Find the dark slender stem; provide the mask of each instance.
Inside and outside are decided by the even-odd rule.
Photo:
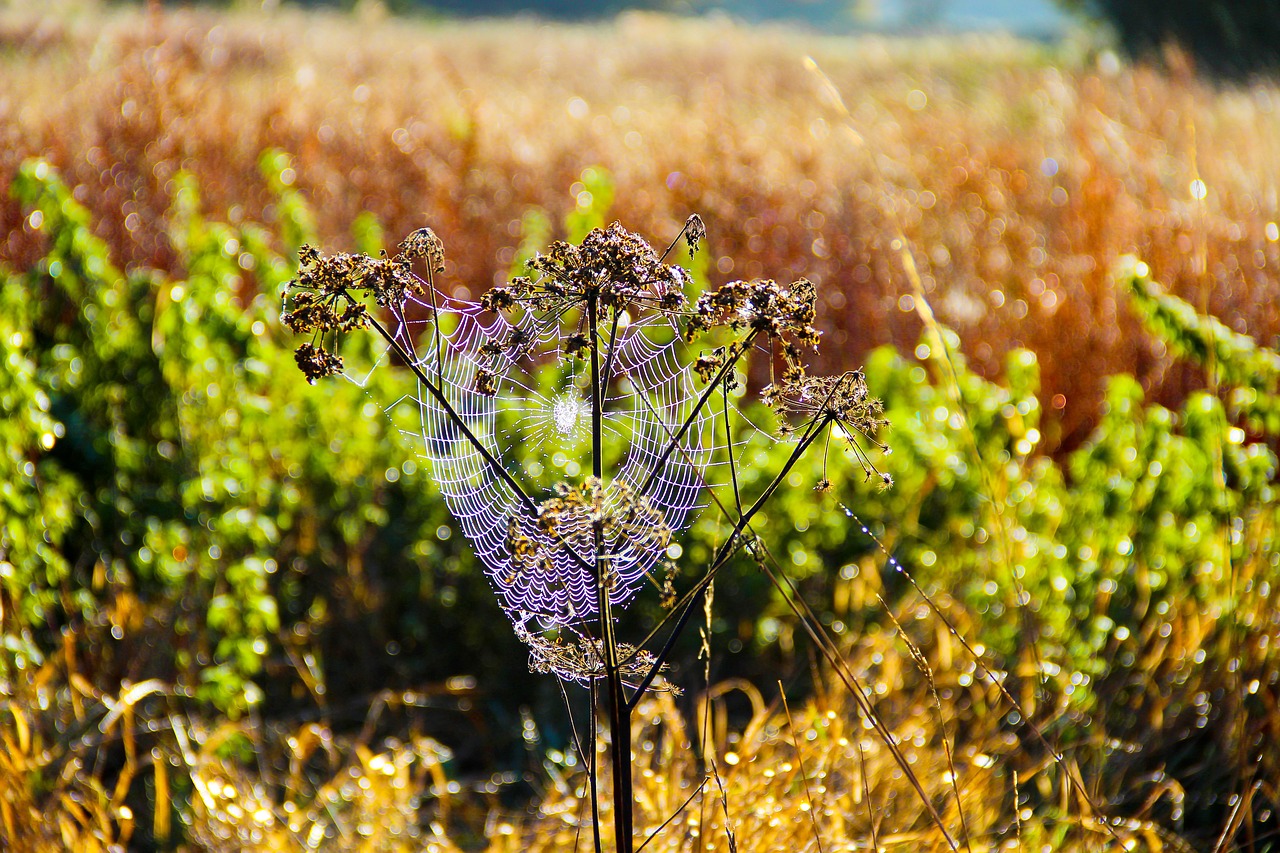
[[[693,408],[678,430],[671,438],[661,457],[654,463],[648,477],[637,493],[643,495],[647,494],[653,483],[672,454],[676,449],[717,387],[741,357],[748,349],[749,342],[754,338],[754,331],[737,346],[728,349],[735,354],[728,358],[697,400]]]
[[[411,370],[415,376],[427,389],[467,439],[476,449],[495,473],[519,496],[523,499],[529,509],[536,511],[537,505],[520,484],[469,428],[462,417],[444,395],[443,390],[430,380],[422,370],[413,357],[404,347],[376,318],[369,314],[368,318],[373,326]]]
[[[412,353],[373,316],[368,315],[372,325],[410,369],[418,380],[441,406],[471,444],[479,452],[490,467],[523,501],[527,510],[536,516],[539,506],[514,477],[474,434],[444,394],[442,388],[431,381],[417,363]],[[589,564],[557,533],[555,539],[564,549],[569,558],[585,568]]]
[[[711,777],[705,777],[697,787],[686,799],[660,826],[656,828],[636,850],[636,853],[640,853],[655,838],[674,820],[686,809],[693,799],[701,793],[709,781]]]
[[[433,262],[428,258],[427,267],[427,284],[431,299],[433,334],[436,358],[437,381],[442,388],[443,385],[443,364],[441,338],[439,323],[439,312],[436,289],[434,283]]]
[[[633,818],[632,805],[630,708],[627,704],[619,668],[610,597],[613,582],[603,532],[603,519],[594,521],[596,580],[599,626],[603,650],[608,712],[610,717],[614,812],[615,842],[617,853],[633,853]],[[603,468],[602,398],[604,390],[601,386],[598,322],[598,297],[593,292],[587,299],[587,318],[591,339],[590,354],[592,425],[592,469],[594,477],[601,489]],[[609,359],[612,363],[613,343],[611,339]]]
[[[732,424],[729,414],[729,389],[727,383],[723,385],[723,411],[725,424],[727,453],[736,511],[740,517],[743,509],[742,507],[741,494],[737,478],[736,467],[733,452],[733,435]]]
[[[600,830],[598,781],[597,777],[598,769],[596,742],[598,727],[596,715],[597,693],[595,682],[591,680],[589,688],[589,725],[588,740],[589,758],[587,765],[589,775],[594,847],[595,853],[603,853]]]
[[[600,480],[602,473],[602,394],[599,358],[598,311],[598,297],[593,292],[587,299],[587,321],[590,332],[590,352],[592,427],[592,462],[593,476]],[[612,347],[608,358],[612,359]]]
[[[942,834],[951,851],[958,853],[958,846],[947,830],[943,820],[891,731],[877,712],[868,693],[829,638],[818,631],[819,621],[789,579],[784,584],[757,554],[757,563],[778,590],[784,593],[784,599],[812,641],[827,660],[854,700],[864,718],[870,722],[879,735],[886,748],[916,791],[922,804]]]
[[[563,679],[557,678],[557,685],[560,691],[570,726],[574,746],[581,767],[590,769],[591,765],[577,727],[572,704]],[[582,823],[581,825],[582,807],[580,801],[577,816],[577,823],[573,848],[576,853],[581,833]],[[589,714],[594,715],[594,701],[588,705]],[[591,804],[595,805],[595,800],[593,796]],[[593,819],[593,826],[599,822]],[[594,747],[594,738],[591,742]]]
[[[613,314],[609,337],[609,342],[600,391],[602,403],[601,408],[602,416],[604,403],[607,398],[608,388],[612,380],[613,370],[617,347],[617,333],[619,322],[619,312],[615,307]]]
[[[687,622],[693,600],[705,590],[714,574],[732,554],[736,546],[736,540],[749,525],[750,519],[764,504],[770,496],[781,484],[783,478],[819,435],[830,425],[835,417],[828,415],[823,417],[816,417],[807,424],[804,435],[778,474],[745,515],[741,510],[741,500],[734,477],[735,499],[739,518],[725,545],[717,555],[701,582],[688,592],[673,606],[673,610],[685,607],[677,627],[668,641],[649,674],[648,680],[641,686],[640,693],[648,686],[665,660],[675,640]],[[672,617],[669,613],[643,640],[623,663],[627,664],[653,639]],[[825,410],[835,392],[834,386],[818,409]],[[650,406],[650,412],[654,414],[670,436],[670,429]],[[729,513],[713,492],[712,497],[727,517]],[[636,693],[631,702],[633,707],[639,700]],[[724,374],[722,370],[714,382],[719,382]],[[675,437],[671,437],[671,444],[676,445]],[[728,419],[726,410],[726,428],[728,432]]]
[[[663,263],[667,257],[685,234],[688,229],[689,224],[687,220],[686,222],[679,232],[664,251],[658,260]]]
[[[683,632],[693,611],[695,603],[705,592],[717,573],[736,551],[742,532],[786,478],[792,468],[817,438],[828,422],[815,420],[774,479],[746,512],[741,515],[727,538],[715,556],[707,571],[695,586],[686,593],[677,605],[684,608],[679,618],[650,669],[635,689],[628,704],[629,709],[634,709],[670,654],[676,641]],[[644,648],[661,627],[661,623],[637,648]]]

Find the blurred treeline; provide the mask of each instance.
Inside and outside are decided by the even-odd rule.
[[[1178,46],[1203,71],[1230,78],[1245,77],[1257,73],[1273,75],[1280,70],[1280,3],[1275,0],[1107,0],[1057,0],[1062,6],[1106,22],[1114,31],[1120,45],[1132,56],[1161,56],[1172,46]]]
[[[1280,68],[1280,2],[1271,0],[1053,0],[1058,5],[1085,20],[1102,24],[1130,56],[1162,57],[1170,47],[1178,47],[1204,71],[1226,77],[1241,77],[1256,73],[1273,73]],[[484,17],[530,14],[561,20],[602,19],[627,10],[648,10],[679,14],[701,14],[717,10],[752,20],[785,20],[848,29],[880,19],[882,0],[651,0],[379,0],[392,11]],[[950,0],[901,0],[893,5],[903,28],[914,30],[939,22]],[[354,6],[359,0],[288,0],[300,6]],[[235,0],[207,0],[224,6]]]

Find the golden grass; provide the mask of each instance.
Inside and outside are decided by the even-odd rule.
[[[526,22],[462,26],[282,12],[239,16],[101,11],[32,20],[11,11],[0,26],[0,181],[8,181],[22,157],[40,153],[63,170],[122,260],[164,268],[175,265],[164,219],[177,169],[195,171],[214,211],[269,219],[271,201],[254,166],[261,150],[276,145],[297,156],[297,183],[315,203],[325,245],[345,243],[348,224],[364,209],[378,214],[394,236],[429,223],[451,249],[449,277],[475,295],[509,273],[521,217],[532,206],[560,216],[573,208],[584,168],[602,166],[616,181],[615,215],[640,233],[673,234],[691,211],[709,223],[714,278],[809,275],[826,287],[826,351],[845,368],[873,344],[915,345],[920,328],[894,251],[888,211],[899,217],[939,320],[957,329],[977,367],[996,374],[1009,347],[1022,344],[1040,353],[1050,417],[1044,448],[1078,442],[1095,419],[1103,375],[1132,371],[1169,403],[1198,382],[1142,334],[1107,277],[1118,255],[1137,252],[1173,291],[1265,341],[1280,331],[1280,198],[1280,93],[1271,84],[1219,91],[1194,80],[1060,50],[1051,65],[1042,48],[998,38],[925,42],[841,39],[633,15],[605,27],[548,27]],[[845,96],[863,145],[851,144],[800,59],[813,56]],[[5,256],[18,265],[33,260],[38,246],[10,202],[0,207]],[[1197,175],[1207,187],[1202,204],[1191,193]]]
[[[136,833],[154,843],[186,838],[186,849],[216,851],[296,851],[321,850],[529,853],[591,849],[591,816],[579,763],[544,766],[532,781],[541,793],[528,808],[514,811],[446,775],[447,750],[425,735],[372,742],[370,734],[341,735],[319,722],[283,730],[251,721],[203,725],[177,713],[132,716],[135,705],[159,688],[139,684],[114,697],[96,693],[62,660],[14,685],[0,712],[0,820],[14,851],[105,850],[135,835],[135,815],[126,802],[131,782],[150,798]],[[727,851],[731,834],[740,851],[943,851],[952,849],[881,738],[831,672],[820,672],[813,697],[798,707],[740,680],[716,685],[680,710],[670,694],[658,694],[638,708],[634,733],[637,831],[649,851]],[[920,599],[911,597],[894,615],[895,630],[869,630],[847,648],[848,671],[868,695],[960,850],[1185,851],[1196,849],[1169,829],[1168,813],[1187,795],[1171,777],[1142,773],[1115,760],[1104,773],[1100,758],[1125,752],[1101,730],[1075,745],[1057,762],[1026,729],[1009,721],[1009,702]],[[1154,673],[1224,640],[1227,623],[1188,611],[1171,637],[1150,636],[1143,653]],[[1081,723],[1078,711],[1069,710],[1070,674],[1062,672],[1034,691],[1024,673],[996,672],[1042,728]],[[1182,736],[1178,722],[1162,720],[1156,705],[1169,699],[1153,680],[1147,701],[1128,700],[1145,719],[1147,743]],[[1266,757],[1256,770],[1263,798],[1275,798],[1274,757]],[[962,633],[974,630],[954,601],[937,601]],[[875,597],[879,582],[866,571],[855,595]],[[609,846],[608,791],[601,791],[605,845]],[[1109,828],[1094,812],[1090,802],[1111,804]],[[1067,784],[1067,773],[1085,781],[1089,801]],[[1240,734],[1256,744],[1276,733],[1258,730]],[[190,807],[173,813],[177,790],[184,791]],[[1261,602],[1242,618],[1264,618],[1268,604]],[[122,756],[124,765],[104,766],[104,755]],[[1117,813],[1115,802],[1140,802]],[[36,791],[37,779],[54,783]]]
[[[686,720],[665,695],[638,709],[636,772],[637,829],[652,851],[727,850],[730,832],[741,851],[792,850],[949,850],[882,742],[838,694],[823,693],[787,719],[776,696],[770,700],[746,684],[728,684],[711,690],[710,737],[704,746],[699,735],[701,717]],[[262,775],[260,765],[220,754],[227,741],[255,738],[251,726],[226,724],[221,729],[188,735],[196,745],[183,750],[183,736],[155,752],[147,772],[192,791],[187,838],[193,849],[215,851],[453,851],[469,849],[501,853],[590,850],[590,812],[578,773],[550,775],[542,799],[523,812],[495,811],[469,827],[450,820],[447,804],[459,796],[449,793],[436,744],[425,738],[409,744],[392,741],[376,747],[339,739],[323,726],[307,725],[286,738],[288,772]],[[1112,836],[1064,787],[1057,767],[1002,726],[995,691],[963,676],[971,667],[938,679],[948,708],[981,709],[954,724],[960,732],[953,762],[946,758],[934,705],[914,661],[888,636],[865,642],[853,662],[925,788],[963,849],[981,850],[1050,848],[1061,851],[1192,849],[1154,821],[1128,816]],[[107,850],[111,843],[128,844],[133,819],[84,772],[36,800],[22,786],[29,755],[10,742],[19,718],[11,705],[1,724],[8,753],[0,763],[0,788],[9,849],[26,851]],[[743,692],[754,709],[744,727],[729,726],[723,700],[735,689]],[[968,835],[962,834],[950,773],[955,768]],[[602,824],[609,844],[608,797],[605,791]],[[419,809],[437,816],[421,824]],[[1014,810],[1019,785],[1023,807]]]
[[[131,779],[128,773],[116,778],[110,786],[101,775],[85,771],[84,756],[68,745],[70,726],[87,726],[84,707],[97,705],[94,689],[81,676],[68,680],[60,666],[49,664],[36,670],[18,674],[16,683],[5,683],[0,694],[0,835],[5,851],[54,851],[71,850],[104,853],[127,844],[133,832],[133,814],[124,801]],[[52,706],[67,698],[62,725],[54,725]]]

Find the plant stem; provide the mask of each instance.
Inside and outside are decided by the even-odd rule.
[[[747,352],[748,346],[757,332],[752,331],[739,345],[729,347],[724,363],[700,395],[692,409],[676,433],[671,436],[667,446],[660,458],[653,465],[647,478],[638,491],[640,495],[645,495],[658,477],[669,458],[680,445],[681,441],[692,425],[716,389],[740,358]]]
[[[824,418],[813,423],[773,480],[745,513],[741,514],[727,538],[714,557],[710,566],[698,583],[683,596],[676,606],[684,609],[649,671],[633,691],[628,708],[633,709],[640,701],[644,693],[652,683],[685,627],[692,612],[695,601],[705,592],[717,573],[728,561],[736,551],[741,535],[752,519],[763,507],[791,470],[829,423],[829,419]],[[661,623],[637,648],[644,648],[661,627]]]
[[[470,429],[462,417],[444,395],[443,390],[430,380],[422,370],[412,355],[376,318],[369,314],[368,318],[373,326],[411,370],[419,381],[431,394],[444,410],[452,422],[456,424],[464,436],[481,455],[489,466],[525,503],[529,509],[536,512],[537,505],[532,498],[490,451]]]
[[[599,627],[603,650],[608,712],[610,720],[610,738],[614,809],[615,847],[618,853],[633,853],[630,708],[627,704],[619,668],[610,597],[612,581],[603,529],[603,518],[594,520],[596,581]],[[599,488],[603,488],[602,478],[603,468],[602,398],[605,390],[601,386],[598,322],[598,297],[593,292],[587,299],[587,317],[591,338],[592,470]],[[611,340],[609,359],[612,363],[613,349]]]
[[[598,772],[596,741],[598,731],[596,714],[597,692],[595,682],[591,680],[589,688],[589,731],[588,742],[585,749],[591,750],[589,756],[584,763],[589,775],[591,811],[594,849],[596,853],[603,853],[599,819]]]

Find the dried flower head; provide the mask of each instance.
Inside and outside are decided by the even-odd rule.
[[[481,296],[480,303],[483,308],[489,311],[498,312],[514,309],[518,304],[513,287],[518,279],[512,281],[512,287],[496,287],[492,288]]]
[[[476,373],[473,385],[473,390],[480,395],[487,397],[492,397],[496,396],[498,389],[496,374],[491,370],[484,368],[479,368]]]
[[[505,541],[507,565],[500,579],[508,586],[515,584],[526,594],[527,608],[540,613],[556,613],[556,593],[577,581],[564,572],[572,572],[575,562],[563,560],[567,551],[582,560],[595,562],[598,536],[604,545],[604,584],[611,591],[617,579],[610,567],[617,561],[625,561],[638,553],[663,552],[669,545],[673,534],[663,511],[647,497],[639,495],[625,483],[615,482],[606,488],[596,478],[587,478],[578,485],[558,484],[552,496],[538,505],[537,511],[531,516],[521,514],[508,519]],[[559,614],[567,620],[573,614]]]
[[[295,350],[295,361],[310,383],[314,384],[320,378],[340,373],[343,366],[342,358],[335,354],[318,347],[311,343],[304,343]]]
[[[716,326],[727,326],[735,330],[749,330],[754,334],[763,334],[778,346],[784,362],[784,381],[796,381],[805,375],[802,348],[816,351],[821,333],[815,328],[817,291],[808,279],[799,279],[786,287],[771,280],[733,281],[700,296],[685,330],[686,339],[692,340],[700,333]]]
[[[890,452],[889,447],[876,438],[877,433],[889,423],[882,417],[883,405],[880,400],[871,397],[863,373],[858,369],[837,376],[803,377],[780,385],[767,387],[762,393],[762,400],[783,418],[794,417],[806,425],[830,426],[844,436],[869,478],[875,477],[886,487],[892,484],[892,478],[878,470],[856,440],[860,436],[885,453]],[[825,478],[818,483],[819,491],[826,491],[831,485]],[[793,427],[784,419],[783,433],[792,433]]]
[[[704,382],[710,382],[713,376],[724,364],[726,352],[725,347],[718,347],[710,353],[701,353],[695,361],[694,370]]]
[[[551,639],[531,633],[525,627],[516,626],[517,637],[530,648],[530,669],[536,673],[553,673],[562,679],[583,684],[606,677],[603,641],[594,638]],[[657,662],[654,654],[625,643],[616,643],[617,657],[624,662],[619,670],[623,682],[631,686],[637,685],[646,677]],[[650,687],[654,690],[678,695],[681,691],[664,678],[657,678]],[[658,672],[666,671],[665,663]]]
[[[663,263],[662,258],[646,240],[615,222],[608,227],[591,231],[578,246],[559,241],[528,263],[535,277],[515,277],[507,287],[494,288],[482,298],[482,304],[489,310],[507,310],[519,305],[528,310],[557,317],[572,309],[584,307],[589,299],[595,299],[601,308],[617,311],[639,308],[668,311],[679,309],[684,303],[684,289],[691,279],[682,267]]]
[[[588,336],[580,332],[576,332],[568,337],[565,341],[564,348],[565,355],[572,356],[585,357],[589,349],[590,342]]]
[[[686,221],[683,232],[689,252],[692,255],[698,250],[699,244],[705,240],[706,236],[706,228],[701,218],[698,214],[692,214]]]
[[[413,232],[399,244],[399,257],[410,260],[421,257],[426,259],[428,269],[433,273],[440,273],[444,271],[444,247],[442,241],[431,228],[424,227]]]
[[[847,372],[838,376],[809,376],[793,382],[767,387],[762,393],[762,400],[780,415],[797,417],[805,422],[820,419],[837,422],[851,431],[874,434],[885,422],[879,418],[883,408],[879,400],[870,397],[864,375],[859,370]]]
[[[536,522],[539,529],[552,536],[560,536],[562,531],[576,531],[568,535],[592,534],[597,527],[607,540],[622,542],[622,547],[653,546],[664,548],[669,544],[672,533],[665,523],[662,511],[652,504],[648,496],[638,496],[627,483],[617,482],[607,489],[593,476],[577,486],[560,483],[555,488],[555,496],[540,504]]]
[[[412,258],[424,256],[432,263],[443,259],[443,249],[438,237],[428,229],[420,229],[402,243],[397,256],[374,258],[360,253],[340,253],[324,257],[313,246],[305,245],[299,250],[299,272],[283,293],[285,307],[281,322],[295,333],[311,332],[315,336],[311,342],[301,346],[295,354],[296,362],[310,381],[340,372],[342,361],[336,353],[337,338],[369,323],[369,312],[361,297],[370,296],[379,307],[399,309],[410,293],[427,294],[428,285],[411,272]]]

